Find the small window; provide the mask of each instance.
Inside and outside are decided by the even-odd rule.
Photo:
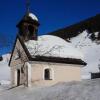
[[[47,80],[52,80],[51,73],[51,69],[45,69],[44,72],[44,79]]]

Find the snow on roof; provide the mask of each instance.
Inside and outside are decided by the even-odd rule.
[[[38,21],[38,19],[33,13],[29,13],[29,17],[30,17],[34,20]]]
[[[29,51],[32,56],[40,55],[41,56],[53,57],[68,58],[72,58],[83,59],[83,54],[71,45],[71,43],[69,43],[66,41],[56,36],[48,35],[41,35],[43,36],[39,36],[37,41],[35,40],[30,40],[26,42],[25,43],[25,44]]]

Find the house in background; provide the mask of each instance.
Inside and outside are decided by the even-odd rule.
[[[60,38],[56,36],[49,35],[45,35],[39,36],[37,35],[39,23],[38,18],[33,14],[29,12],[27,13],[26,13],[22,20],[19,22],[17,26],[19,30],[18,34],[16,38],[14,46],[12,52],[10,60],[9,65],[11,69],[11,80],[12,86],[18,86],[24,84],[25,86],[29,86],[36,85],[43,86],[52,85],[60,82],[79,81],[81,80],[81,68],[85,66],[87,64],[82,60],[83,58],[83,56],[80,51],[76,50],[71,44]]]

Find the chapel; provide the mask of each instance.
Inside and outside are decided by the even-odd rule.
[[[17,25],[18,31],[15,42],[13,48],[9,64],[11,71],[11,82],[12,86],[17,86],[24,85],[28,87],[33,86],[45,86],[52,85],[56,84],[60,82],[81,81],[81,68],[85,66],[86,64],[83,60],[84,58],[82,53],[78,50],[72,46],[72,44],[66,41],[59,37],[51,35],[44,35],[38,36],[38,28],[40,24],[38,18],[33,13],[29,12],[27,12],[19,22]]]

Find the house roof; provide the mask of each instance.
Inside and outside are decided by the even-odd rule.
[[[46,62],[59,63],[72,64],[85,65],[87,64],[82,60],[81,59],[69,58],[63,58],[57,57],[53,57],[39,56],[35,56],[35,58],[32,58],[29,60],[34,61],[39,61]]]
[[[17,40],[18,38],[23,48],[26,53],[27,57],[28,57],[29,61],[38,61],[47,62],[60,63],[73,64],[82,65],[86,65],[86,64],[83,60],[79,59],[71,58],[67,58],[55,57],[51,57],[47,56],[49,57],[45,56],[41,56],[35,55],[37,56],[33,57],[32,56],[29,52],[22,39],[20,35],[18,35],[16,39],[17,42]],[[9,62],[9,66],[10,66],[13,54],[16,44],[17,43],[15,42],[12,52],[11,57]]]
[[[33,57],[38,55],[43,56],[51,57],[66,58],[72,58],[79,59],[83,59],[84,57],[81,51],[76,48],[70,43],[69,43],[63,39],[59,37],[51,35],[40,35],[42,36],[38,36],[38,40],[30,40],[26,42],[25,43],[26,47],[27,47],[29,52]]]

